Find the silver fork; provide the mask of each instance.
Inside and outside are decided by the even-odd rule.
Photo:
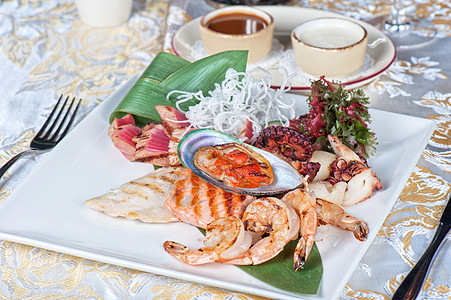
[[[27,155],[43,153],[52,149],[62,140],[69,130],[73,122],[82,99],[80,99],[73,110],[72,108],[76,102],[75,96],[71,101],[69,107],[66,109],[66,104],[68,103],[69,97],[66,97],[62,105],[63,95],[61,95],[57,103],[49,116],[40,130],[33,139],[30,144],[29,149],[22,152],[13,157],[4,165],[0,169],[0,179],[9,168],[19,159]],[[66,112],[62,114],[66,110]]]

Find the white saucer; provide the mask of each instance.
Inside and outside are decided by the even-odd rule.
[[[285,73],[277,70],[279,66],[285,67],[289,73],[295,72],[299,75],[291,81],[293,90],[301,91],[310,89],[310,75],[304,73],[295,65],[294,60],[290,61],[290,58],[292,50],[290,38],[291,30],[297,25],[307,20],[327,16],[337,16],[357,22],[364,26],[368,33],[368,42],[366,63],[362,69],[346,78],[328,78],[328,80],[337,80],[343,83],[349,89],[355,88],[366,84],[375,79],[392,64],[396,56],[396,48],[392,41],[384,34],[379,30],[370,24],[335,13],[321,10],[307,8],[287,6],[258,6],[272,15],[275,21],[275,38],[284,46],[285,50],[281,59],[265,58],[261,61],[261,66],[270,72],[272,79],[272,84],[274,88],[280,87],[286,78]],[[193,46],[201,40],[199,29],[200,17],[185,24],[174,34],[172,42],[172,48],[175,54],[187,60],[192,61],[199,59],[199,53],[193,54]],[[277,61],[269,67],[267,62],[271,59]],[[259,62],[252,64],[252,67],[259,65]]]

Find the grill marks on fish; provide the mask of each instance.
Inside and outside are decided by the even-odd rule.
[[[175,215],[179,220],[202,228],[206,228],[207,224],[216,219],[224,217],[233,216],[241,218],[248,204],[255,200],[255,196],[243,195],[237,194],[225,191],[210,184],[204,181],[193,173],[190,169],[183,170],[165,202],[165,207]]]
[[[141,133],[136,139],[136,146],[135,161],[155,164],[157,165],[166,167],[169,166],[169,156],[168,149],[169,137],[165,133],[163,125],[159,124],[156,125],[152,124],[147,124]]]
[[[132,181],[130,181],[130,187],[127,189],[122,190],[131,194],[136,193],[140,195],[140,196],[144,198],[148,198],[148,195],[139,192],[140,188],[138,187],[143,187],[152,190],[156,193],[162,195],[163,195],[167,194],[167,190],[162,187],[158,184],[156,182],[161,180],[162,181],[166,182],[172,185],[176,182],[176,178],[167,176],[158,176],[154,174],[146,177],[152,182]]]
[[[168,153],[161,153],[159,154],[154,154],[151,156],[141,156],[135,159],[135,160],[139,162],[157,164],[155,163],[165,164],[168,159],[169,156]]]
[[[139,220],[149,223],[160,223],[177,221],[178,219],[163,206],[166,199],[183,168],[179,167],[167,167],[158,169],[141,178],[135,179],[110,190],[109,192],[101,196],[86,200],[85,203],[90,208],[103,212],[108,215],[116,217],[123,217],[133,220]]]

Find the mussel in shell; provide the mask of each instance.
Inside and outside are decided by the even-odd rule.
[[[243,143],[236,139],[222,132],[211,129],[198,129],[187,134],[179,143],[177,151],[180,160],[184,166],[191,169],[193,173],[210,183],[227,191],[241,194],[245,194],[261,196],[278,194],[292,190],[299,187],[303,184],[303,176],[288,163],[275,155],[262,149]],[[212,172],[207,169],[203,169],[202,165],[211,166],[211,158],[205,154],[200,157],[196,157],[197,152],[201,153],[207,149],[211,156],[216,150],[220,150],[227,154],[234,151],[237,153],[242,152],[246,154],[248,162],[256,162],[260,168],[260,173],[262,181],[257,186],[251,187],[256,182],[255,177],[251,180],[250,170],[243,170],[249,177],[249,182],[244,182],[235,182],[234,176],[224,177],[226,170],[216,172]],[[245,159],[244,155],[240,154],[241,159]]]
[[[209,146],[205,146],[198,149],[193,158],[195,166],[203,172],[216,179],[222,181],[226,184],[234,187],[245,188],[258,188],[264,185],[270,185],[274,180],[274,176],[271,165],[263,156],[240,143],[235,142],[225,144]]]

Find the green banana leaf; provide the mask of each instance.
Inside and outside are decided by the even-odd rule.
[[[298,240],[294,240],[289,242],[282,251],[277,256],[266,262],[258,265],[238,266],[237,267],[252,276],[269,285],[288,292],[299,294],[316,294],[322,279],[323,269],[322,260],[318,249],[316,243],[314,243],[308,258],[302,269],[295,272],[293,257]],[[198,228],[205,236],[205,229]]]
[[[141,126],[150,122],[161,123],[161,118],[155,109],[155,105],[168,105],[174,107],[177,100],[175,95],[167,100],[168,93],[174,90],[190,92],[195,92],[202,91],[205,95],[209,91],[214,89],[215,84],[222,82],[224,80],[227,69],[232,68],[243,73],[246,69],[248,51],[238,50],[232,50],[219,53],[191,63],[179,57],[169,53],[161,52],[157,55],[113,112],[110,116],[110,123],[116,118],[120,118],[129,113],[134,115],[136,123]],[[193,100],[182,104],[182,109],[186,109],[192,105],[197,103]]]
[[[185,67],[191,64],[190,62],[182,58],[166,52],[159,52],[148,67],[146,69],[141,76],[141,79],[154,81],[160,83],[172,74]]]
[[[260,265],[238,266],[241,269],[250,275],[270,285],[285,291],[300,294],[315,294],[318,290],[321,280],[323,271],[322,260],[316,244],[315,243],[303,268],[295,272],[293,268],[293,255],[297,242],[298,241],[292,241],[286,245],[283,251],[274,258]]]

